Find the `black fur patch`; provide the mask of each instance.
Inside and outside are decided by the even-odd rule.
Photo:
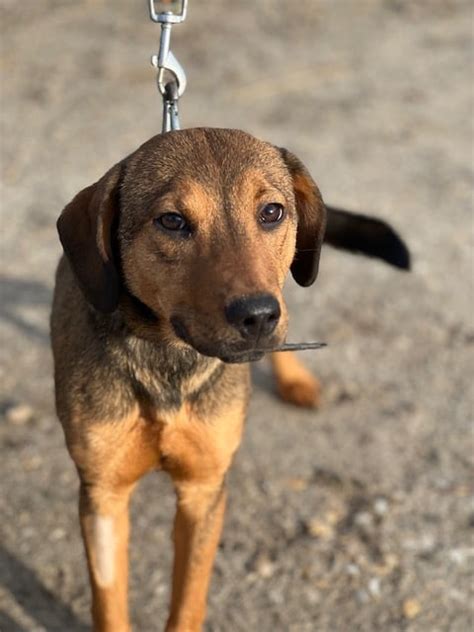
[[[336,248],[350,251],[381,259],[393,266],[403,270],[411,270],[411,259],[409,250],[403,240],[391,226],[385,222],[371,217],[331,207],[327,207],[327,224],[324,242]]]

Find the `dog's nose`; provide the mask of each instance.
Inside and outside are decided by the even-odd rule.
[[[279,302],[272,294],[258,294],[253,296],[240,297],[234,300],[226,307],[225,312],[227,320],[230,324],[237,328],[244,338],[258,340],[259,338],[269,336],[275,329],[279,320],[281,313]]]

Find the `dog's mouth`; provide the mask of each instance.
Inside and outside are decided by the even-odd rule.
[[[272,352],[281,342],[276,337],[266,341],[265,345],[251,346],[245,341],[231,342],[233,343],[216,341],[211,343],[198,341],[191,336],[187,328],[183,322],[179,317],[173,316],[171,322],[175,335],[181,340],[203,355],[220,359],[222,361],[229,364],[234,364],[254,362],[262,359],[266,353]]]
[[[222,361],[226,363],[233,364],[253,362],[261,360],[268,351],[264,350],[258,350],[256,349],[251,351],[237,353],[230,355],[224,355],[218,356]]]

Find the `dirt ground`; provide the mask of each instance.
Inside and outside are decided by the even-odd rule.
[[[317,285],[307,290],[288,282],[292,340],[327,340],[329,348],[303,357],[323,382],[323,406],[318,412],[299,411],[277,401],[266,364],[255,366],[255,386],[245,438],[230,477],[230,502],[210,595],[207,632],[351,632],[360,631],[467,632],[473,625],[474,530],[472,398],[473,296],[472,273],[472,3],[459,0],[259,0],[191,0],[188,21],[173,32],[173,49],[188,73],[189,86],[182,103],[182,124],[241,128],[294,151],[307,163],[328,202],[373,213],[392,222],[408,241],[415,262],[412,274],[400,273],[379,263],[326,249]],[[53,408],[48,322],[54,270],[60,251],[54,223],[65,202],[160,128],[161,109],[148,59],[158,43],[158,27],[148,21],[146,2],[41,0],[29,3],[1,0],[2,42],[2,216],[1,373],[0,628],[3,632],[82,632],[88,629],[89,592],[76,514],[77,481]],[[133,501],[131,608],[136,631],[162,630],[167,608],[171,553],[169,536],[175,498],[166,477],[155,475],[143,481]]]

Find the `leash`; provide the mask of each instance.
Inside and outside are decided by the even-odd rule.
[[[162,97],[163,103],[162,133],[180,129],[179,114],[179,99],[185,91],[187,82],[184,70],[170,49],[171,32],[173,25],[183,23],[187,14],[188,0],[162,0],[158,2],[154,0],[149,0],[150,19],[161,26],[159,49],[157,54],[152,55],[151,60],[152,65],[157,69],[157,87]],[[287,343],[269,351],[283,351],[316,350],[327,346],[327,343],[315,342],[306,343]],[[178,11],[156,11],[157,4],[177,6]]]
[[[179,5],[179,12],[168,11],[156,12],[157,3],[155,0],[149,0],[150,19],[161,26],[160,40],[158,53],[151,56],[151,63],[157,70],[157,86],[163,100],[163,110],[162,133],[180,129],[179,116],[179,99],[183,94],[186,88],[186,76],[183,68],[170,49],[171,32],[173,25],[182,23],[186,19],[188,0],[181,0],[177,2],[173,0],[166,0],[166,4],[174,6]],[[163,0],[158,4],[164,4]]]

